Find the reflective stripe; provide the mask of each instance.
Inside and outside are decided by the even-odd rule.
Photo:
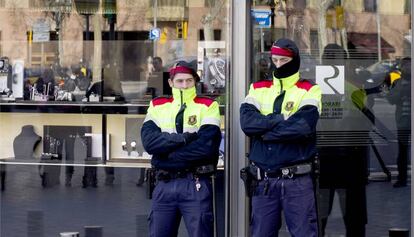
[[[304,99],[306,100],[302,100],[300,104],[298,109],[302,108],[304,106],[308,105],[312,105],[318,108],[319,111],[319,101],[315,99]]]
[[[170,118],[156,118],[150,114],[147,114],[145,118],[144,122],[152,120],[150,121],[153,121],[158,127],[162,128],[161,127],[165,126],[165,124],[175,124],[175,121]]]
[[[216,125],[220,127],[220,119],[214,118],[203,118],[201,122],[200,126],[208,124],[215,125]]]
[[[252,104],[253,105],[259,110],[261,109],[260,103],[258,102],[256,98],[249,96],[247,96],[244,101],[244,103]]]
[[[199,128],[200,127],[184,127],[183,131],[186,132],[190,132],[190,133],[194,132],[198,132]]]
[[[206,104],[201,103],[192,103],[192,102],[188,104],[184,113],[183,122],[183,132],[198,132],[200,127],[205,124],[215,125],[219,127],[221,123],[220,122],[219,106],[217,102],[210,103],[210,106],[206,106]],[[168,103],[164,105],[156,107],[157,108],[151,107],[148,110],[147,116],[145,117],[145,121],[153,121],[160,128],[162,132],[173,133],[177,133],[176,125],[176,121],[175,121],[178,110],[177,104]]]
[[[262,109],[265,110],[273,110],[273,106],[275,105],[272,104],[262,104]]]
[[[174,118],[159,118],[157,119],[160,123],[164,124],[173,123],[175,124],[175,122]]]
[[[154,118],[152,117],[154,116],[150,116],[152,115],[148,113],[145,118],[143,123],[147,122],[148,121],[153,121],[159,128],[160,126],[160,125],[158,121]]]
[[[176,133],[176,129],[174,128],[161,128],[162,133],[163,132],[172,133]]]

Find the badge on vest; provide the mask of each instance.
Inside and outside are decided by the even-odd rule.
[[[294,103],[293,101],[289,101],[286,103],[285,110],[287,111],[291,111],[293,109]]]
[[[188,120],[188,124],[191,125],[195,125],[197,123],[197,119],[196,115],[191,115],[193,116],[189,116]]]

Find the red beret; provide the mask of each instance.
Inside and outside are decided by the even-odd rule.
[[[174,66],[170,68],[169,72],[170,76],[170,77],[172,80],[177,73],[182,73],[191,74],[194,78],[197,81],[201,80],[200,79],[198,75],[191,65],[191,64],[184,61],[179,61],[179,62],[174,65]]]
[[[170,73],[170,77],[172,78],[178,73],[184,73],[193,75],[194,73],[192,69],[184,66],[177,66],[170,68],[169,73]]]

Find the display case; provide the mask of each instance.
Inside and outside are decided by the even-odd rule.
[[[148,166],[151,156],[143,150],[140,135],[140,130],[149,104],[115,103],[95,103],[53,102],[55,101],[39,102],[19,101],[21,102],[0,102],[0,109],[3,131],[10,135],[1,137],[1,162],[39,162],[49,159],[57,163],[70,164],[102,164],[111,165],[115,162],[122,163],[134,163],[138,165]],[[37,134],[39,141],[28,145],[32,151],[16,157],[17,148],[28,143],[25,139],[21,139],[24,127],[32,126],[32,133]],[[76,138],[80,137],[85,144],[86,155],[79,155],[78,147],[74,146]],[[220,106],[221,112],[224,113],[224,106]],[[224,116],[222,116],[222,124],[224,124]]]
[[[159,96],[171,96],[171,89],[168,83],[169,69],[182,59],[192,65],[202,79],[197,85],[199,95],[213,97],[220,103],[221,117],[221,128],[224,134],[225,125],[226,84],[229,78],[230,29],[229,18],[230,1],[223,1],[207,5],[202,1],[112,1],[88,1],[62,0],[52,1],[26,0],[17,2],[0,1],[0,17],[5,21],[0,26],[0,179],[1,187],[0,236],[52,236],[65,231],[78,230],[81,225],[98,225],[105,228],[105,235],[120,236],[146,235],[146,222],[150,201],[146,199],[148,183],[145,178],[147,168],[151,167],[151,156],[145,152],[141,143],[140,132],[150,100]],[[224,137],[221,149],[220,169],[223,169]],[[15,223],[27,223],[28,228],[14,228]],[[224,179],[222,171],[218,183],[224,191]],[[218,202],[224,206],[223,198]],[[8,200],[6,196],[15,198]]]
[[[146,110],[147,105],[134,104],[92,103],[48,102],[32,102],[22,101],[20,102],[4,102],[0,103],[0,108],[2,121],[3,131],[8,131],[9,137],[2,136],[2,159],[15,160],[35,161],[48,155],[57,155],[55,160],[65,160],[62,155],[72,154],[78,151],[73,151],[74,140],[80,136],[87,144],[86,149],[86,161],[96,161],[96,163],[104,163],[111,158],[111,133],[107,131],[107,118],[108,114],[134,114],[142,117]],[[33,155],[29,157],[18,157],[21,159],[14,159],[15,148],[13,151],[13,143],[20,142],[15,139],[21,133],[20,129],[27,125],[32,125],[34,132],[44,139],[34,147]],[[125,128],[117,128],[117,135],[125,134]],[[76,160],[75,163],[85,163],[81,160]],[[16,147],[20,144],[14,144]]]

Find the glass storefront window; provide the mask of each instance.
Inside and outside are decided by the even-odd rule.
[[[274,41],[280,38],[290,38],[299,46],[301,61],[301,78],[315,82],[322,88],[322,107],[317,129],[318,158],[320,163],[320,172],[317,191],[319,218],[322,232],[327,236],[387,236],[389,229],[399,228],[408,235],[410,227],[410,194],[411,94],[411,21],[410,2],[400,0],[398,4],[384,1],[252,1],[252,61],[253,65],[251,82],[263,80],[272,80],[270,49]],[[282,235],[289,233],[285,228],[281,228]]]
[[[171,89],[168,84],[168,69],[181,60],[189,62],[202,79],[196,86],[198,94],[215,98],[220,105],[222,140],[217,173],[213,180],[215,185],[215,229],[218,236],[249,236],[250,204],[239,176],[239,170],[246,164],[249,145],[240,129],[238,113],[249,83],[272,79],[270,51],[273,42],[280,38],[291,38],[298,45],[301,57],[301,78],[320,84],[322,91],[322,108],[317,128],[317,144],[320,169],[316,196],[321,230],[328,236],[388,236],[393,231],[410,232],[411,214],[411,161],[411,101],[412,9],[410,0],[383,1],[359,0],[263,0],[241,1],[213,0],[24,0],[20,1],[0,0],[0,74],[0,236],[58,236],[66,231],[105,236],[147,236],[150,207],[147,172],[150,165],[150,155],[145,152],[140,141],[140,131],[150,99],[160,96],[171,96]],[[177,236],[188,236],[182,220]],[[279,236],[290,236],[283,223]]]
[[[171,96],[171,88],[168,83],[169,69],[182,60],[188,62],[202,79],[196,85],[198,95],[212,97],[220,103],[221,127],[223,135],[225,128],[226,93],[229,76],[229,16],[230,2],[223,0],[196,0],[192,1],[170,0],[95,0],[91,1],[73,0],[42,1],[36,0],[14,1],[0,0],[0,16],[3,20],[0,29],[0,174],[1,185],[0,236],[58,236],[60,232],[74,231],[82,234],[91,231],[103,232],[105,236],[146,236],[148,229],[147,225],[150,203],[146,189],[148,185],[146,174],[150,165],[151,156],[144,150],[141,142],[140,129],[151,99],[161,96]],[[217,187],[216,196],[216,231],[220,236],[224,236],[224,141],[223,137],[215,183]],[[186,236],[186,228],[180,227],[179,236]]]

